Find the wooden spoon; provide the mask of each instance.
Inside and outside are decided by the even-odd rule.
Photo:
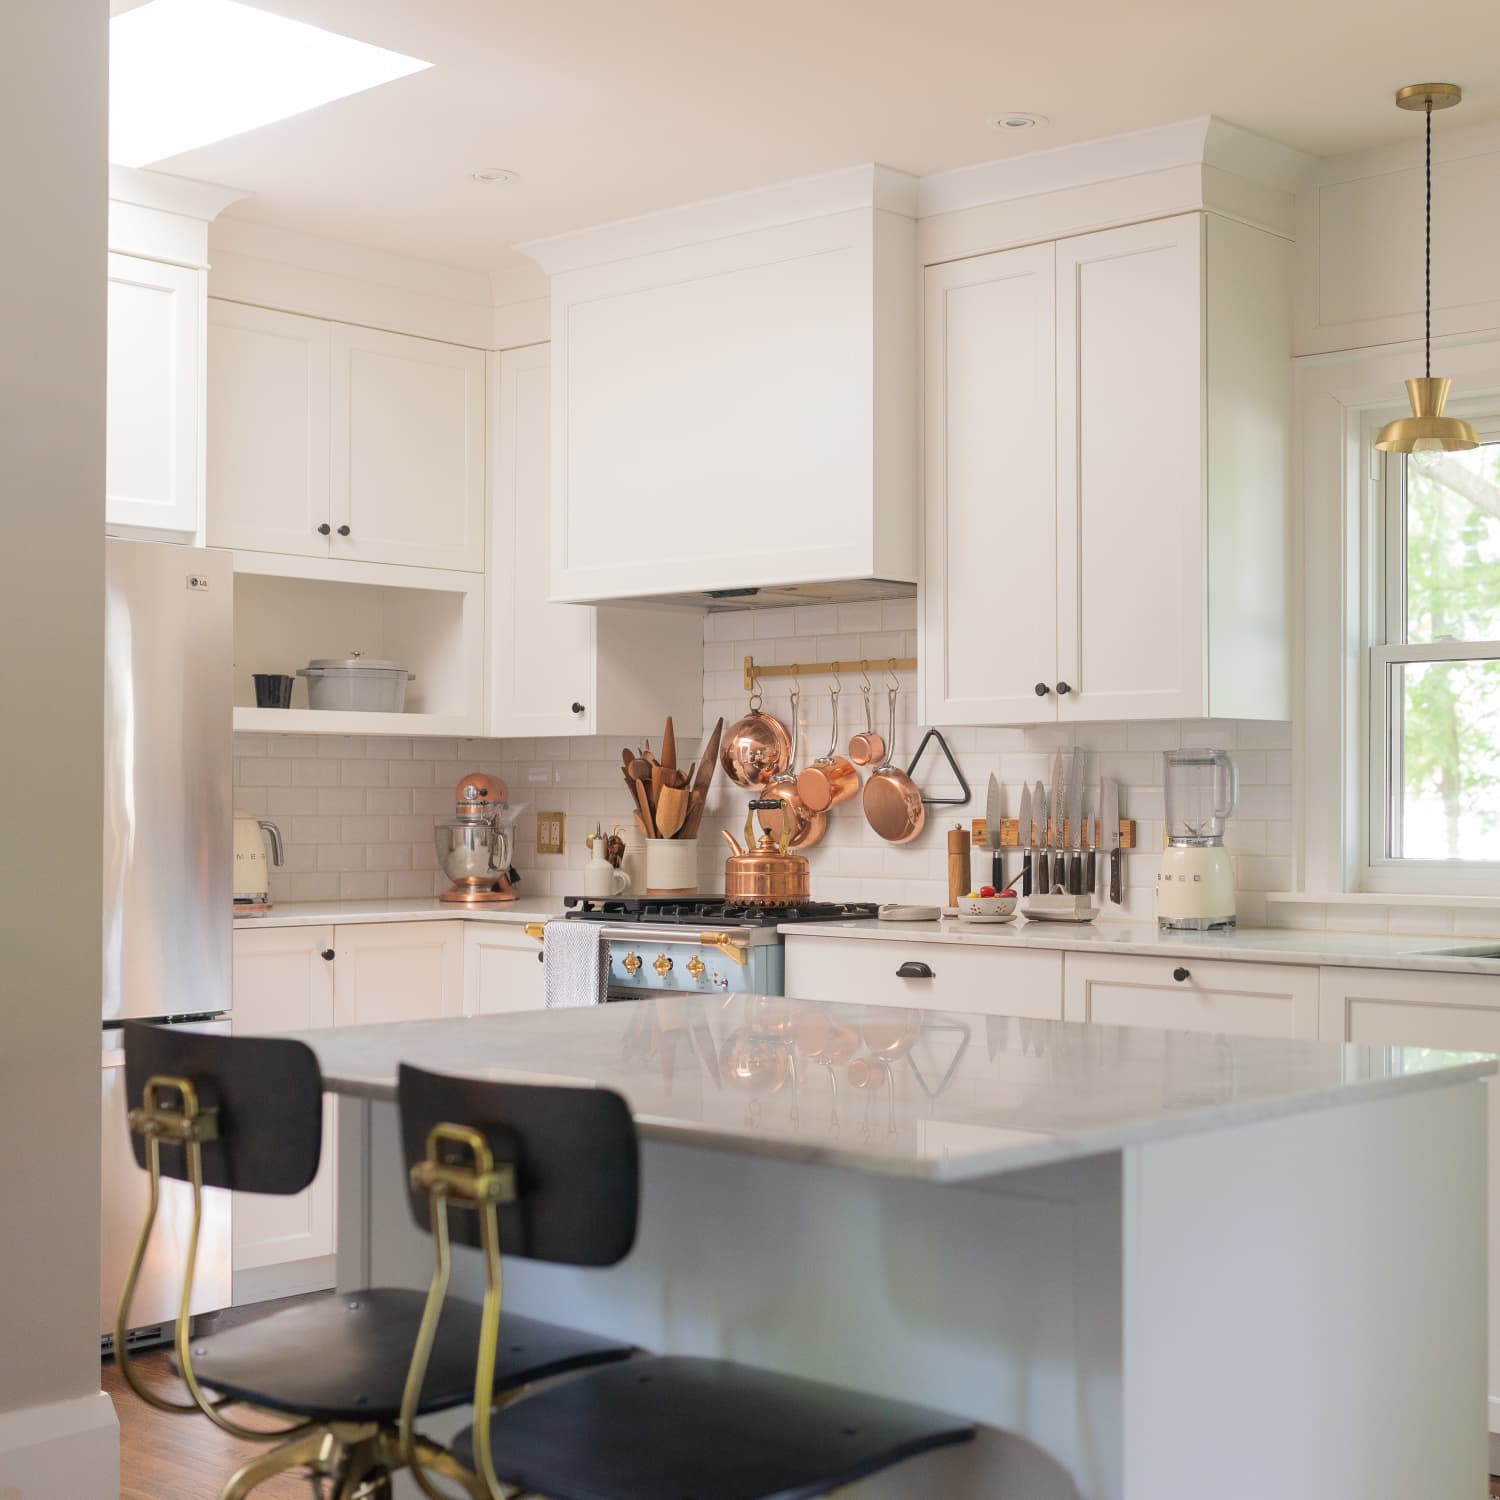
[[[661,763],[667,770],[675,770],[677,766],[675,732],[672,716],[667,715],[662,742]]]
[[[690,810],[686,832],[687,837],[697,837],[705,809],[708,790],[719,758],[720,744],[725,720],[720,716],[710,736],[692,782],[690,801]]]
[[[659,836],[667,839],[674,838],[685,823],[689,806],[689,794],[685,787],[663,787],[657,807],[656,820]]]

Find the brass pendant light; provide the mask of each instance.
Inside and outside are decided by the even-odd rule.
[[[1404,87],[1395,95],[1398,108],[1424,111],[1426,119],[1425,322],[1425,376],[1406,380],[1413,416],[1394,421],[1381,428],[1375,447],[1389,452],[1454,451],[1476,448],[1479,439],[1470,423],[1442,415],[1452,380],[1431,376],[1431,250],[1432,150],[1432,111],[1456,106],[1462,98],[1460,86],[1446,83],[1428,83]]]

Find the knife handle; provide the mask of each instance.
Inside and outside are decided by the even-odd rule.
[[[997,892],[1004,890],[1006,887],[1004,883],[1004,855],[997,847],[992,856],[992,863],[991,882]]]
[[[1032,895],[1032,869],[1034,854],[1029,852],[1024,859],[1020,873],[1021,895],[1028,898]]]
[[[1122,870],[1120,849],[1116,847],[1110,851],[1109,876],[1109,900],[1116,905],[1123,905],[1121,882]]]
[[[1033,884],[1037,893],[1043,895],[1049,894],[1051,889],[1048,853],[1040,849],[1034,852],[1034,861]]]
[[[1098,881],[1096,853],[1092,848],[1085,852],[1084,859],[1083,890],[1091,895],[1097,890]]]
[[[1067,882],[1067,890],[1069,894],[1076,895],[1083,894],[1083,861],[1081,853],[1073,850],[1068,859]]]

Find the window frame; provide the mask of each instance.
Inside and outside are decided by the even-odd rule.
[[[1500,861],[1430,860],[1391,857],[1388,853],[1401,802],[1392,793],[1392,769],[1397,759],[1400,722],[1391,691],[1392,667],[1414,663],[1500,660],[1500,640],[1405,643],[1405,455],[1380,452],[1373,447],[1379,427],[1400,408],[1387,412],[1366,411],[1360,429],[1367,476],[1361,571],[1365,624],[1360,649],[1360,729],[1357,756],[1363,779],[1359,841],[1360,888],[1366,892],[1396,895],[1500,895]],[[1454,404],[1451,412],[1472,422],[1482,443],[1500,443],[1500,404],[1491,396]]]

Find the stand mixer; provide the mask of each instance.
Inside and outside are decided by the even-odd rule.
[[[455,816],[436,825],[434,833],[438,862],[454,884],[438,898],[445,902],[476,905],[512,901],[518,899],[509,877],[513,846],[513,827],[521,807],[507,804],[508,789],[502,780],[483,773],[471,773],[460,780],[455,789]]]
[[[1223,930],[1236,927],[1236,907],[1232,859],[1223,842],[1226,823],[1237,805],[1238,780],[1235,762],[1225,750],[1163,751],[1167,846],[1163,849],[1157,887],[1156,909],[1160,929]]]

